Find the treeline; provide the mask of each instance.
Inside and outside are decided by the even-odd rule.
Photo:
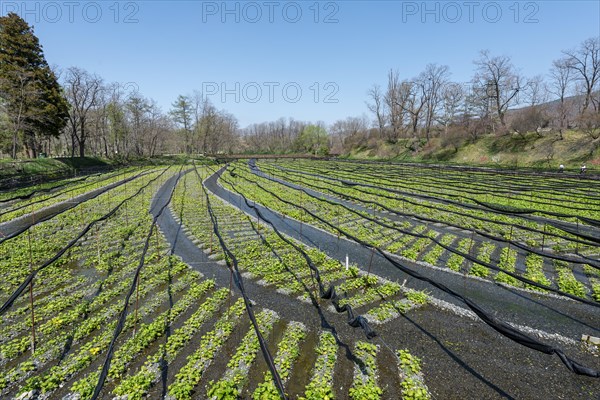
[[[366,103],[368,115],[354,116],[335,122],[328,127],[329,149],[332,153],[347,153],[356,148],[377,146],[383,141],[394,143],[401,141],[412,150],[417,151],[435,137],[441,137],[443,146],[458,147],[467,140],[491,133],[500,135],[510,133],[523,135],[528,132],[537,132],[540,136],[554,130],[562,140],[565,129],[577,129],[587,134],[596,147],[600,136],[600,37],[587,39],[574,49],[565,51],[552,63],[547,74],[524,78],[509,56],[493,55],[488,51],[482,51],[474,62],[474,74],[469,82],[453,82],[447,65],[430,64],[416,77],[402,77],[398,70],[389,70],[386,85],[375,84],[368,90]],[[287,127],[284,120],[256,125],[245,131],[245,143],[258,150],[277,151],[291,151],[294,138],[302,131],[293,125]]]
[[[571,126],[588,130],[593,137],[600,133],[600,95],[600,38],[589,38],[573,50],[563,51],[562,56],[554,61],[547,75],[522,76],[509,57],[493,55],[488,51],[482,51],[474,62],[474,75],[468,83],[451,82],[449,66],[430,63],[418,76],[411,79],[402,79],[397,71],[389,71],[385,88],[375,85],[368,92],[369,99],[367,106],[373,116],[380,137],[393,141],[403,138],[424,138],[426,142],[434,135],[469,135],[474,136],[489,133],[525,132],[550,128],[555,129],[560,133]],[[554,103],[548,104],[551,99]]]
[[[46,147],[42,147],[50,154],[65,156],[80,156],[91,155],[109,157],[151,156],[161,154],[167,150],[169,134],[173,125],[168,116],[164,114],[154,101],[143,97],[133,84],[105,83],[101,77],[76,67],[71,67],[63,75],[61,81],[65,96],[69,104],[69,115],[61,136],[55,138],[46,136]]]
[[[134,83],[107,83],[100,76],[76,67],[60,70],[51,68],[45,60],[41,46],[31,27],[18,15],[10,13],[0,20],[0,155],[36,157],[41,153],[56,156],[142,157],[170,153],[203,154],[234,153],[281,153],[340,154],[364,147],[378,147],[382,142],[401,143],[416,152],[434,138],[442,138],[442,146],[458,148],[467,140],[491,133],[498,134],[536,132],[541,135],[554,130],[561,140],[565,129],[578,129],[587,134],[596,147],[600,142],[600,37],[587,39],[573,49],[564,51],[552,64],[547,74],[523,77],[510,58],[482,51],[474,61],[474,71],[470,82],[453,82],[449,66],[429,63],[416,77],[403,77],[398,70],[390,70],[383,85],[374,85],[367,91],[366,114],[346,118],[327,126],[321,122],[312,123],[282,118],[274,121],[255,124],[241,129],[235,116],[217,108],[198,92],[178,97],[165,113],[154,100],[144,97]]]
[[[10,13],[4,17],[0,17],[0,152],[13,158],[22,157],[34,158],[43,153],[54,156],[82,156],[90,155],[114,158],[121,157],[128,158],[170,153],[209,153],[232,152],[238,149],[238,123],[234,116],[216,108],[208,101],[203,101],[200,95],[179,97],[168,112],[164,112],[153,99],[144,97],[134,83],[107,83],[102,77],[77,67],[72,67],[63,71],[51,68],[46,61],[40,44],[31,27],[17,14]]]

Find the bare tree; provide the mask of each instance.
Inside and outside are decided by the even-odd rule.
[[[384,97],[382,93],[379,85],[374,85],[368,90],[368,95],[372,101],[372,103],[367,103],[368,109],[375,115],[376,119],[377,127],[379,130],[380,137],[384,137],[385,126],[386,124],[385,101]]]
[[[563,58],[555,60],[550,71],[550,79],[549,92],[558,97],[559,102],[558,107],[558,124],[560,139],[563,140],[563,133],[565,128],[568,127],[568,107],[565,101],[573,82],[573,77],[571,67],[570,69],[568,59]]]
[[[596,148],[600,145],[599,138],[600,140],[600,113],[596,112],[592,110],[586,110],[583,114],[579,116],[578,121],[578,125],[582,132],[589,136],[592,140],[592,147],[590,152],[590,156]]]
[[[140,156],[144,155],[144,141],[148,132],[147,127],[146,114],[148,113],[150,105],[146,99],[136,93],[127,100],[126,107],[129,118],[129,131],[133,144],[133,150],[135,155]]]
[[[402,115],[407,117],[409,122],[408,123],[413,136],[415,139],[417,136],[419,124],[427,100],[426,91],[426,83],[421,79],[417,78],[412,81],[404,81],[400,86],[400,93],[399,97],[400,101],[398,104],[404,114]]]
[[[516,71],[509,57],[507,56],[490,56],[489,52],[486,50],[480,53],[479,59],[475,60],[476,72],[474,79],[474,84],[477,89],[484,100],[488,102],[489,111],[497,116],[503,130],[505,131],[507,126],[505,118],[506,111],[517,102],[517,96],[522,87],[522,80]]]
[[[102,79],[96,75],[93,75],[82,69],[76,67],[72,67],[67,70],[65,78],[64,85],[67,99],[71,105],[68,124],[71,137],[71,156],[74,157],[75,153],[75,148],[79,147],[79,157],[85,157],[85,144],[88,137],[87,124],[91,109],[96,106],[103,90]]]
[[[442,99],[442,91],[449,78],[449,67],[445,65],[428,64],[425,70],[420,74],[419,81],[423,86],[422,90],[425,110],[425,118],[424,125],[426,138],[429,142],[431,127],[437,116]]]
[[[526,82],[524,89],[525,94],[526,98],[528,104],[533,107],[539,104],[546,102],[548,99],[548,88],[544,79],[543,75],[535,75]]]
[[[394,71],[390,70],[388,74],[388,80],[387,89],[384,98],[388,114],[388,118],[390,126],[390,133],[387,138],[390,140],[398,140],[403,128],[403,101],[401,98],[401,83],[398,71]]]
[[[583,84],[584,94],[584,100],[583,105],[580,111],[580,115],[584,114],[590,105],[593,105],[595,111],[600,111],[600,105],[598,99],[593,96],[600,80],[600,37],[594,37],[586,40],[582,43],[578,49],[573,50],[563,51],[566,57],[566,63],[573,73],[575,79]]]
[[[143,146],[143,154],[152,157],[158,153],[166,150],[165,146],[166,144],[167,138],[173,131],[172,121],[160,110],[160,108],[155,101],[146,99],[144,102],[145,104],[145,110],[142,125],[142,130],[143,134],[142,138]]]
[[[108,106],[110,99],[108,90],[103,90],[97,101],[96,106],[90,110],[90,114],[88,118],[88,137],[89,135],[88,144],[89,144],[88,153],[90,152],[94,155],[103,155],[108,158],[108,151],[106,138],[108,134]]]
[[[349,117],[343,120],[336,121],[329,129],[330,146],[332,154],[340,154],[351,149],[345,146],[350,141],[351,146],[365,140],[369,125],[368,118],[364,116],[362,117]]]
[[[460,84],[451,82],[444,85],[441,90],[442,108],[437,118],[437,122],[444,126],[444,132],[448,134],[448,129],[456,120],[458,116],[461,104],[463,103],[465,96],[463,87]]]
[[[212,150],[218,141],[219,129],[218,109],[206,98],[202,105],[201,115],[198,128],[200,134],[200,138],[202,138],[202,149],[203,153],[209,152],[214,153]]]
[[[232,153],[238,146],[238,122],[234,115],[221,110],[219,114],[219,129],[220,133],[217,137],[217,142],[215,152]]]

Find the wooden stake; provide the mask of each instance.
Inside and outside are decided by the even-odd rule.
[[[97,252],[97,263],[100,264],[101,258],[100,246],[99,241],[99,227],[97,227],[96,230],[96,234]]]
[[[579,241],[577,241],[576,244],[576,254],[579,254]],[[577,232],[579,235],[579,219],[576,220],[577,224]]]
[[[229,290],[228,303],[228,310],[232,309],[231,308],[232,289],[233,272],[234,271],[230,270]],[[228,315],[229,317],[229,312]]]
[[[31,317],[31,344],[32,354],[36,353],[35,352],[36,344],[35,319],[34,307],[33,294],[33,278],[29,285],[29,294]],[[33,261],[31,243],[31,233],[30,229],[26,232],[28,232],[29,257],[30,258],[29,263],[31,274],[33,271]]]
[[[371,276],[370,275],[371,267],[372,267],[372,263],[374,255],[374,252],[375,250],[373,246],[371,249],[371,255],[368,268],[368,272],[367,277]]]
[[[136,334],[137,325],[138,317],[139,294],[139,289],[141,277],[141,272],[136,282],[136,295],[135,312],[134,321],[133,336],[137,335]]]
[[[36,342],[35,321],[35,317],[33,295],[33,279],[32,279],[29,286],[30,307],[31,313],[31,342],[32,354],[35,353]],[[33,271],[33,260],[31,242],[31,230],[35,221],[35,211],[32,205],[32,226],[27,230],[28,236],[29,257],[29,261],[30,273],[34,272]]]
[[[160,246],[159,237],[158,228],[155,223],[154,227],[155,227],[156,245],[157,256],[157,260],[160,261]]]
[[[544,251],[545,243],[546,224],[544,224],[544,226],[542,238],[542,243],[541,250]]]

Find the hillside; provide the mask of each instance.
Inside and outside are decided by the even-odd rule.
[[[343,157],[363,159],[387,159],[399,161],[430,162],[440,162],[456,164],[484,165],[511,168],[530,167],[548,169],[557,169],[560,164],[565,164],[565,168],[578,171],[582,163],[586,164],[588,170],[600,171],[600,141],[592,139],[584,133],[570,130],[564,133],[562,141],[557,133],[550,132],[539,134],[534,132],[521,135],[514,133],[501,136],[493,135],[484,135],[476,138],[468,137],[457,138],[450,140],[438,137],[432,139],[426,144],[415,150],[415,140],[405,139],[393,144],[388,142],[374,141],[369,142],[369,146],[364,146],[353,150]]]

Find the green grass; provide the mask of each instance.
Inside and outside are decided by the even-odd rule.
[[[413,139],[401,139],[396,143],[379,140],[365,146],[353,149],[344,158],[384,160],[425,163],[440,163],[452,165],[472,165],[511,169],[527,169],[549,171],[557,171],[559,163],[565,165],[565,172],[578,173],[582,163],[586,163],[589,173],[600,173],[600,147],[592,144],[591,139],[583,133],[571,130],[564,132],[562,141],[556,132],[545,133],[541,136],[534,132],[530,132],[523,135],[513,134],[497,135],[491,134],[481,135],[476,138],[468,136],[462,140],[456,149],[445,144],[443,134],[438,137],[432,137],[429,143],[421,145],[417,151],[410,150],[410,144]]]
[[[0,161],[0,179],[16,177],[24,177],[38,175],[42,174],[47,175],[63,175],[83,168],[100,167],[111,165],[109,161],[103,159],[92,157],[85,157],[83,158],[41,158],[29,160],[18,161],[5,159]]]

